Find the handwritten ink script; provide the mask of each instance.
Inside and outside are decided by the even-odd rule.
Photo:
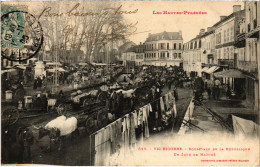
[[[111,8],[105,8],[101,11],[99,12],[81,12],[75,11],[79,8],[80,4],[81,3],[77,3],[72,9],[65,13],[55,13],[52,9],[54,8],[50,7],[46,7],[41,13],[39,17],[40,18],[41,16],[50,17],[60,17],[65,15],[70,16],[88,16],[105,15],[109,15],[107,14],[112,13],[116,15],[130,14],[134,14],[138,12],[138,9],[136,9],[132,11],[121,11],[122,5],[115,9]],[[82,11],[84,10],[84,6],[82,9]]]
[[[55,24],[55,19],[59,19],[68,18],[63,20],[65,24],[57,25],[51,27],[51,31],[56,28],[55,35],[59,33],[59,41],[52,44],[51,48],[56,49],[65,49],[66,47],[79,48],[84,44],[91,45],[103,45],[112,41],[121,40],[125,39],[130,36],[137,33],[144,33],[142,32],[137,32],[137,27],[138,21],[130,23],[124,20],[124,15],[133,15],[137,13],[139,9],[129,10],[123,10],[122,4],[118,7],[112,7],[100,8],[96,11],[91,9],[87,10],[87,6],[80,5],[82,4],[77,2],[77,4],[65,11],[59,11],[54,8],[56,7],[49,6],[44,8],[40,13],[38,19],[41,20],[47,20],[46,24]],[[70,23],[75,20],[74,24]]]

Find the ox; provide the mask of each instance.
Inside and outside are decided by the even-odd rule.
[[[60,116],[46,124],[44,127],[42,126],[38,128],[39,127],[34,127],[37,129],[39,129],[39,139],[43,138],[43,137],[48,135],[50,139],[50,151],[51,149],[52,143],[59,143],[58,150],[60,151],[64,142],[65,138],[69,136],[74,137],[79,135],[79,132],[77,128],[77,120],[75,117],[71,117],[67,119],[65,116]]]

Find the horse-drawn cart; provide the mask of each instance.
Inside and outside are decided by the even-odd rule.
[[[98,103],[101,105],[105,105],[105,103],[107,96],[106,92],[103,91],[99,89],[94,89],[96,90],[92,90],[85,93],[82,93],[79,89],[78,91],[71,94],[70,105],[71,103],[72,108],[78,110],[78,109],[87,107],[93,104]]]

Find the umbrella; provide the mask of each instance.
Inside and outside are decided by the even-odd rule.
[[[245,78],[245,76],[241,71],[233,69],[228,69],[230,70],[227,70],[215,73],[214,76],[220,78],[226,77],[227,78]]]

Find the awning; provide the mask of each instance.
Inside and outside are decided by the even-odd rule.
[[[219,69],[219,67],[217,66],[213,66],[203,72],[210,74],[211,74],[215,72],[215,71]]]
[[[57,71],[61,72],[65,72],[66,71],[62,68],[57,68]],[[48,72],[55,72],[55,68],[53,69],[47,69]]]
[[[214,76],[218,77],[221,78],[219,77],[234,78],[245,78],[245,76],[241,71],[233,69],[228,69],[230,70],[227,70],[215,73]]]
[[[16,69],[10,69],[6,70],[1,70],[1,74],[8,73],[16,71]]]
[[[26,67],[22,65],[16,65],[18,66],[14,66],[14,68],[18,68],[24,70],[26,69]]]
[[[236,116],[232,115],[233,126],[234,132],[235,137],[238,138],[242,139],[250,137],[257,137],[257,133],[259,130],[259,125],[258,125],[251,120],[247,120],[242,118],[240,118]]]
[[[204,67],[201,72],[204,72],[210,68],[208,67]]]

